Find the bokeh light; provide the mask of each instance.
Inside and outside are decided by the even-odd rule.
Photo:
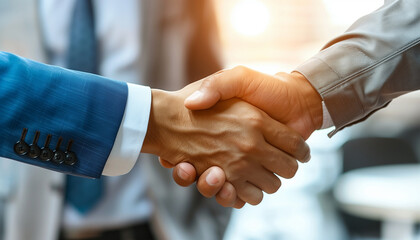
[[[375,10],[384,3],[384,0],[351,0],[353,1],[345,0],[323,0],[324,3],[332,23],[336,25],[350,25],[355,21],[362,16],[367,14]]]
[[[270,20],[270,13],[268,9],[267,5],[260,1],[256,0],[240,0],[232,10],[231,19],[231,23],[234,30],[243,35],[248,36],[255,36],[260,34],[264,32],[267,28],[269,24]]]

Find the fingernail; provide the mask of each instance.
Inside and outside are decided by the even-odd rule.
[[[196,91],[188,97],[187,96],[186,101],[191,101],[193,102],[199,100],[203,97],[203,93],[199,90]]]
[[[220,182],[218,177],[215,175],[218,175],[211,172],[206,176],[206,182],[211,186],[213,186],[219,183]]]
[[[190,175],[185,171],[181,168],[178,168],[177,174],[180,178],[184,180],[188,180],[190,177]]]

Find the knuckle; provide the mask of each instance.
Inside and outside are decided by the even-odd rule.
[[[283,139],[284,137],[283,133],[281,133],[283,132],[275,128],[273,128],[270,126],[267,127],[267,128],[275,140],[276,139]]]
[[[262,113],[258,111],[248,111],[245,117],[244,118],[245,121],[251,128],[256,129],[261,129],[264,125],[264,117]]]
[[[258,129],[262,127],[264,123],[263,124],[263,119],[261,115],[255,114],[255,115],[248,118],[248,121],[250,125],[251,126],[255,129],[258,128]]]
[[[240,74],[245,74],[247,73],[249,69],[246,67],[242,65],[239,65],[233,68],[234,71],[239,73]]]
[[[248,153],[252,152],[253,148],[252,144],[244,143],[243,142],[240,146],[240,151],[244,153]]]
[[[283,177],[287,179],[293,178],[296,174],[298,169],[298,164],[295,160],[291,160],[289,166],[286,170]]]
[[[215,80],[215,76],[213,75],[211,75],[207,77],[202,80],[202,85],[200,86],[205,87],[210,87]]]
[[[239,146],[239,151],[243,154],[241,158],[241,161],[246,161],[247,158],[249,154],[257,152],[258,148],[258,143],[252,138],[245,140],[240,143]]]
[[[291,154],[295,156],[305,148],[305,142],[302,137],[297,134],[294,134],[290,136],[289,142],[289,146]]]

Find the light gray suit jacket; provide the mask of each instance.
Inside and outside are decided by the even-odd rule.
[[[322,97],[330,114],[336,129],[330,136],[345,127],[363,120],[379,109],[384,107],[393,99],[408,92],[420,89],[420,0],[386,0],[385,5],[374,12],[360,19],[355,23],[342,35],[329,42],[322,51],[297,68],[296,70],[304,75],[318,91]]]
[[[147,79],[146,85],[169,90],[179,89],[189,83],[219,70],[221,66],[218,52],[219,48],[216,21],[211,2],[206,0],[143,0],[141,9],[142,24],[142,55],[138,64],[143,79]],[[155,233],[159,239],[221,239],[229,220],[230,210],[220,207],[214,200],[201,197],[194,187],[188,188],[181,188],[174,183],[169,170],[161,168],[155,156],[144,156],[142,167],[148,178],[150,189],[150,197],[154,200],[156,208],[152,223]],[[6,239],[11,240],[29,239],[34,240],[52,240],[56,238],[59,228],[64,182],[61,174],[34,167],[3,160],[0,164],[13,166],[16,170],[15,181],[12,181],[13,186],[7,193],[3,193],[8,201],[6,228]],[[0,1],[0,50],[7,51],[32,59],[45,62],[38,11],[37,2],[32,0],[11,0],[9,1]],[[6,175],[0,173],[0,181]]]

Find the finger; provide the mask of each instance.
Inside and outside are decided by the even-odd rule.
[[[238,198],[237,199],[233,207],[233,208],[240,209],[246,204],[246,202]]]
[[[279,178],[270,171],[269,171],[263,167],[260,167],[262,171],[255,171],[256,168],[255,168],[251,170],[253,171],[246,175],[248,175],[248,181],[255,186],[265,192],[269,194],[275,193],[280,187],[281,186],[281,182]]]
[[[183,162],[176,165],[172,173],[174,181],[179,185],[185,187],[190,185],[195,182],[196,176],[196,171],[194,167],[194,166],[189,163],[185,162]]]
[[[216,195],[216,201],[221,205],[224,207],[232,207],[235,205],[237,198],[236,190],[235,189],[231,183],[227,182],[226,181],[222,188]]]
[[[263,194],[261,190],[259,188],[248,182],[243,182],[239,183],[232,183],[235,188],[237,192],[237,196],[242,200],[252,205],[257,205],[261,202],[263,198]]]
[[[245,206],[246,202],[238,198],[237,197],[235,204],[234,203],[233,208],[240,209],[244,206]]]
[[[269,145],[266,150],[268,152],[272,152],[270,153],[265,155],[264,159],[261,160],[261,164],[269,171],[275,173],[280,176],[288,179],[294,177],[298,169],[298,164],[296,160],[294,158],[280,150],[274,147]]]
[[[211,107],[220,100],[230,99],[236,96],[240,96],[241,90],[249,84],[243,78],[243,71],[238,71],[241,69],[246,69],[243,67],[236,67],[236,68],[229,70],[220,71],[216,74],[211,75],[203,79],[200,88],[188,97],[186,99],[184,103],[186,107],[191,110],[195,110],[206,109]]]
[[[159,161],[162,166],[166,168],[172,168],[176,166],[172,164],[166,160],[165,160],[160,157],[159,156]]]
[[[223,186],[226,180],[226,177],[224,172],[221,168],[214,166],[215,167],[211,167],[204,172],[199,178],[197,182],[197,188],[200,193],[204,196],[208,198],[215,196],[217,192],[221,191],[220,190]]]
[[[308,162],[310,158],[310,149],[308,145],[302,137],[296,132],[287,126],[267,117],[263,119],[266,121],[265,127],[263,129],[263,135],[267,142],[279,149],[287,153],[294,158],[303,163]]]

